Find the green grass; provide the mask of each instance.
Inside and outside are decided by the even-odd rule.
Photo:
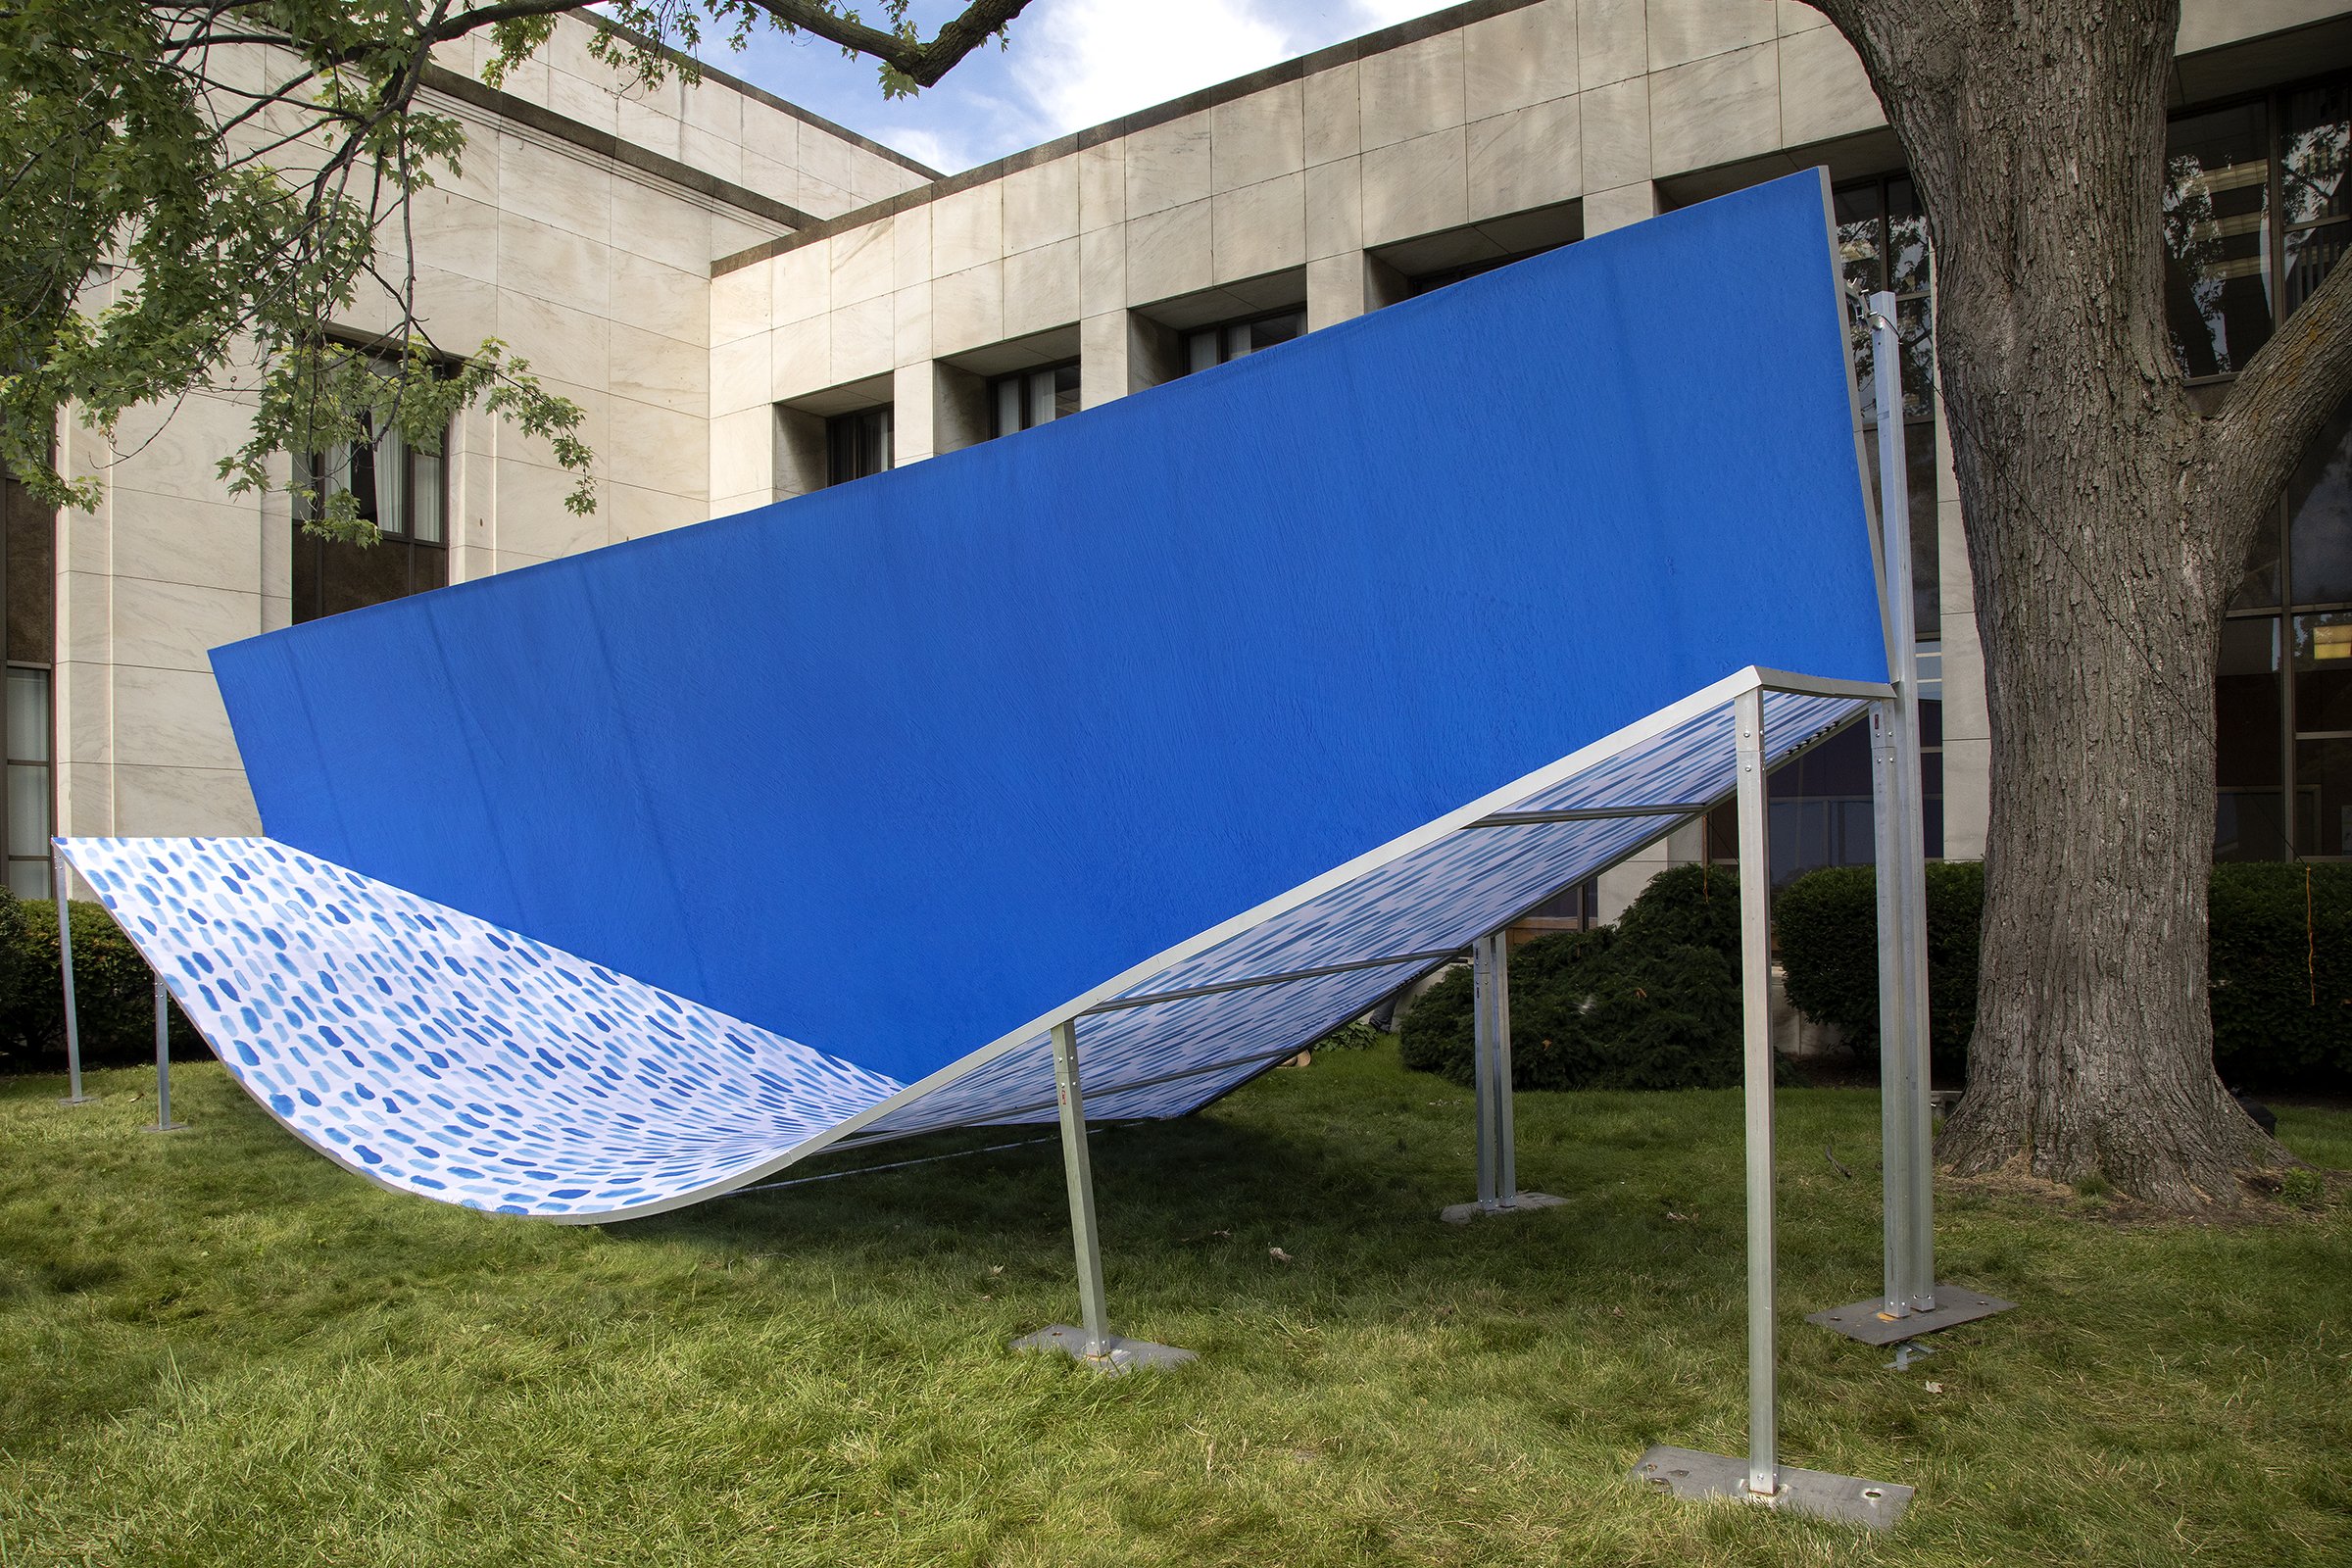
[[[210,1064],[174,1073],[185,1134],[144,1136],[146,1073],[94,1074],[100,1104],[60,1108],[57,1079],[0,1080],[0,1564],[449,1564],[2339,1563],[2352,1559],[2351,1218],[2340,1204],[2231,1230],[2118,1224],[2104,1200],[1946,1195],[1940,1222],[1942,1276],[2021,1300],[2020,1311],[1947,1333],[1914,1370],[1801,1322],[1803,1312],[1867,1295],[1877,1281],[1876,1101],[1856,1090],[1782,1094],[1783,1449],[1789,1462],[1917,1485],[1920,1499],[1891,1536],[1645,1494],[1626,1474],[1652,1441],[1736,1451],[1743,1444],[1742,1250],[1736,1094],[1522,1095],[1522,1180],[1569,1198],[1567,1207],[1456,1230],[1432,1215],[1473,1186],[1469,1097],[1377,1050],[1272,1075],[1195,1120],[1102,1134],[1094,1153],[1115,1321],[1202,1355],[1177,1374],[1106,1379],[1005,1343],[1075,1310],[1057,1153],[1051,1144],[719,1202],[613,1228],[567,1228],[468,1214],[376,1190],[301,1149]],[[2285,1141],[2320,1164],[2352,1166],[2352,1114],[2284,1111]]]

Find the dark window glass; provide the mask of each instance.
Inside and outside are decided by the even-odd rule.
[[[1867,727],[1857,723],[1775,768],[1767,783],[1772,879],[1776,888],[1808,871],[1827,866],[1876,863],[1875,807]],[[1930,858],[1942,855],[1943,811],[1940,702],[1920,703],[1924,844]],[[1704,818],[1705,858],[1720,862],[1736,861],[1738,854],[1737,802],[1725,802]]]
[[[893,466],[893,409],[887,405],[833,416],[827,420],[827,485],[841,484],[887,470]]]
[[[2352,610],[2299,615],[2293,618],[2295,683],[2294,700],[2295,726],[2298,736],[2336,733],[2352,734]]]
[[[2286,607],[2298,614],[2234,618],[2225,628],[2217,686],[2217,857],[2231,859],[2341,854],[2341,827],[2328,803],[2341,778],[2312,771],[2339,767],[2336,734],[2352,729],[2352,627],[2340,608],[2352,604],[2352,402],[2334,416],[2292,475],[2281,501],[2263,520],[2230,606],[2233,612]],[[2352,232],[2352,195],[2344,181],[2352,146],[2352,84],[2341,76],[2253,102],[2184,115],[2173,122],[2164,206],[2168,314],[2182,368],[2191,377],[2230,378],[2325,278]],[[2282,753],[2290,714],[2296,743],[2291,757]],[[2281,686],[2280,665],[2292,673],[2292,686]]]
[[[2337,737],[2298,742],[2296,759],[2297,847],[2303,855],[2331,858],[2352,856],[2352,738]]]
[[[5,562],[0,564],[5,575],[5,658],[9,662],[48,665],[55,660],[55,513],[39,505],[30,493],[12,478],[5,482]]]
[[[56,515],[10,476],[0,475],[0,639],[8,664],[0,699],[5,734],[5,876],[6,888],[21,898],[45,899],[51,896],[51,838],[54,820],[52,755]]]
[[[1080,411],[1080,368],[1077,360],[995,378],[991,384],[994,435],[999,437],[1022,431]]]
[[[312,459],[312,481],[322,500],[344,490],[353,495],[361,517],[376,524],[380,538],[369,544],[321,539],[295,526],[292,551],[293,620],[306,621],[447,585],[448,579],[446,457],[411,448],[396,431],[388,431],[374,442],[341,447]]]
[[[2338,409],[2290,479],[2285,497],[2292,550],[2291,572],[2293,592],[2298,605],[2352,604],[2352,400]]]
[[[2278,618],[2265,617],[2227,620],[2222,634],[2216,695],[2217,732],[2217,813],[2215,853],[2218,859],[2277,859],[2284,853],[2283,803],[2280,786],[2280,691]]]
[[[2266,105],[2258,103],[2183,117],[2173,122],[2163,201],[2167,310],[2176,352],[2190,378],[2236,372],[2271,334],[2269,116]]]
[[[2352,234],[2352,192],[2345,188],[2348,143],[2352,141],[2352,89],[2339,82],[2289,94],[2283,99],[2278,159],[2281,215],[2284,230],[2281,246],[2281,316],[2290,314],[2314,293],[2342,253],[2347,236]]]
[[[1185,335],[1185,370],[1189,373],[1229,362],[1296,338],[1305,331],[1304,308],[1294,308],[1282,312],[1193,330]]]

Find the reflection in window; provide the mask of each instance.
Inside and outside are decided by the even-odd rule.
[[[2291,574],[2295,598],[2300,605],[2352,603],[2352,401],[2339,408],[2290,479],[2284,502],[2293,548]]]
[[[322,507],[336,494],[351,494],[360,517],[375,524],[381,537],[370,545],[318,538],[295,523],[292,553],[292,619],[302,622],[443,586],[449,581],[446,540],[446,465],[444,455],[414,449],[393,429],[372,441],[347,443],[312,458],[310,479]]]
[[[2264,520],[2224,624],[2216,691],[2217,858],[2352,855],[2343,819],[2352,730],[2352,401],[2339,408],[2293,474],[2278,507]],[[2352,194],[2345,185],[2348,144],[2352,144],[2352,83],[2341,77],[2245,103],[2187,114],[2173,122],[2164,208],[2169,325],[2184,370],[2190,377],[2230,377],[2318,286],[2352,233]]]
[[[1003,437],[1080,412],[1080,364],[1074,360],[1062,364],[997,377],[991,383],[994,436]]]
[[[56,515],[11,476],[0,475],[0,501],[5,513],[5,538],[0,543],[0,604],[7,666],[3,700],[6,739],[6,882],[20,898],[44,899],[52,897],[50,844],[54,818],[52,673],[56,640]]]
[[[2167,309],[2176,352],[2191,379],[2236,372],[2271,335],[2270,172],[2267,105],[2258,103],[2180,118],[2173,122],[2163,197]]]
[[[2283,101],[2279,155],[2279,176],[2283,230],[2281,245],[2281,316],[2291,314],[2315,292],[2343,251],[2347,234],[2352,229],[2352,194],[2344,188],[2348,141],[2352,141],[2352,89],[2340,82],[2287,94]]]
[[[826,420],[827,470],[826,485],[837,485],[881,472],[894,466],[894,422],[892,406],[885,405],[832,416]]]
[[[1880,290],[1895,291],[1909,489],[1915,636],[1924,644],[1938,644],[1940,631],[1938,517],[1934,407],[1934,349],[1931,284],[1932,259],[1927,224],[1908,175],[1892,175],[1838,188],[1835,193],[1838,247],[1849,305],[1848,324],[1860,387],[1863,425],[1875,503],[1878,479],[1875,356],[1863,301]]]
[[[1301,306],[1280,312],[1190,331],[1185,334],[1185,371],[1189,373],[1229,362],[1299,337],[1305,330],[1305,313]]]

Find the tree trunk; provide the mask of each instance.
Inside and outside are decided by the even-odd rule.
[[[1938,1152],[1960,1173],[2015,1168],[2066,1183],[2096,1174],[2142,1200],[2189,1211],[2237,1200],[2237,1171],[2287,1157],[2236,1106],[2214,1071],[2207,995],[2206,905],[2214,827],[2214,676],[2223,610],[2249,551],[2257,519],[2284,481],[2294,428],[2254,438],[2193,408],[2180,381],[2163,318],[2161,211],[2169,78],[2180,0],[2034,0],[2034,4],[1918,5],[1911,0],[1817,0],[1860,51],[1912,163],[1936,242],[1938,362],[1960,483],[1991,711],[1991,780],[1979,1013],[1967,1092]],[[2348,374],[2324,353],[2305,366],[2290,423],[2308,440]]]

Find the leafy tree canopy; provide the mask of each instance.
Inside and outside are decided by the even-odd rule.
[[[417,102],[434,49],[479,32],[496,45],[482,74],[494,86],[550,37],[562,14],[586,10],[585,0],[255,0],[138,5],[122,0],[0,0],[0,462],[47,505],[95,507],[100,477],[69,477],[52,450],[59,409],[112,438],[128,411],[215,390],[256,395],[250,438],[218,466],[232,494],[267,488],[273,461],[397,434],[415,448],[437,452],[455,411],[478,404],[549,444],[577,481],[565,504],[583,514],[596,506],[581,407],[549,389],[496,338],[466,347],[435,342],[417,318],[408,197],[462,166],[466,141],[459,120]],[[925,41],[907,17],[907,0],[884,0],[880,27],[825,0],[626,0],[608,6],[591,49],[625,77],[646,83],[700,74],[688,53],[715,41],[740,49],[757,27],[806,30],[878,59],[886,95],[926,87],[1019,12],[1026,0],[980,0]],[[314,532],[366,541],[376,535],[346,488],[315,485],[304,462],[287,487]],[[338,331],[364,302],[392,327],[357,338]]]

